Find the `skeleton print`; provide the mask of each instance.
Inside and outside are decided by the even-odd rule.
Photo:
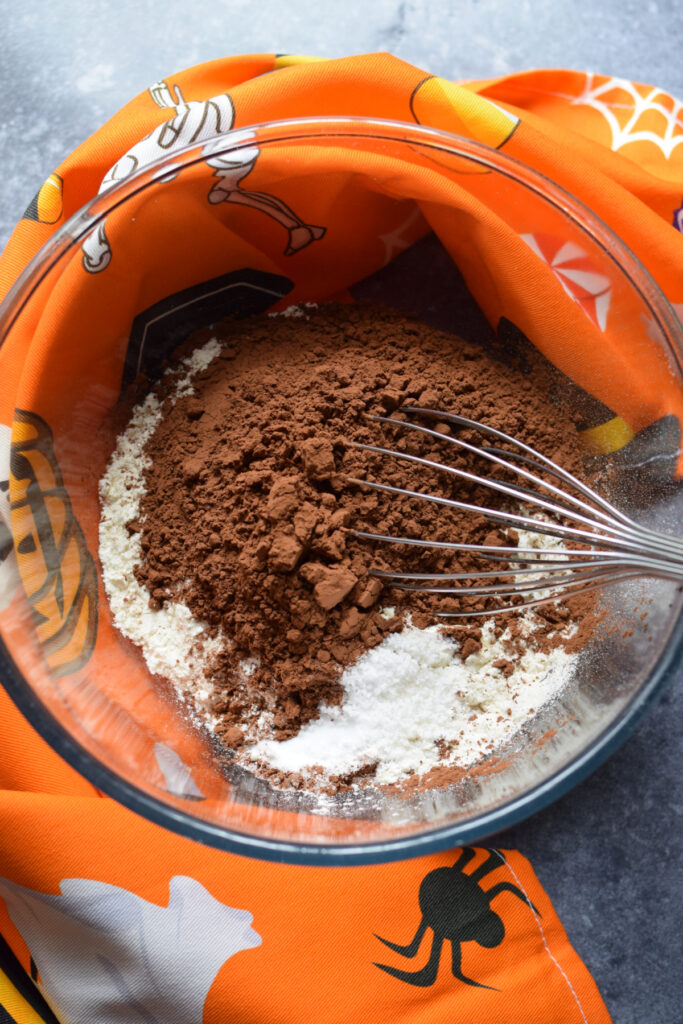
[[[227,154],[216,153],[224,144],[223,135],[232,130],[235,117],[234,106],[229,94],[222,94],[205,101],[185,101],[179,88],[160,81],[149,87],[151,98],[160,107],[174,110],[175,114],[126,152],[105,175],[99,188],[98,195],[153,162],[187,146],[204,143],[202,152],[218,181],[213,184],[206,198],[213,205],[224,202],[246,206],[264,213],[279,222],[289,233],[285,254],[291,255],[324,236],[326,228],[305,223],[286,203],[271,194],[241,189],[241,182],[252,170],[259,156],[259,148],[252,146]],[[103,220],[83,243],[83,267],[90,273],[99,273],[108,266],[113,256]],[[164,181],[172,181],[179,171],[167,165],[162,172]],[[253,137],[249,131],[232,135],[231,141],[238,144]]]

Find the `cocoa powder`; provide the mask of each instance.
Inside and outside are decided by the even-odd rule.
[[[321,704],[341,701],[340,677],[345,666],[404,624],[407,613],[419,627],[435,623],[435,612],[460,607],[453,598],[410,593],[386,586],[368,571],[373,568],[407,572],[465,572],[490,567],[469,553],[361,540],[348,531],[352,528],[400,537],[472,543],[515,544],[514,531],[496,526],[479,514],[454,510],[423,500],[376,493],[349,479],[366,477],[401,488],[505,508],[505,500],[478,485],[417,464],[351,447],[351,442],[385,446],[491,476],[491,466],[452,444],[372,420],[372,414],[400,418],[409,404],[460,413],[511,433],[580,476],[583,471],[572,413],[552,400],[541,360],[531,375],[489,357],[480,348],[385,308],[329,304],[296,317],[268,316],[224,323],[190,337],[177,356],[216,336],[222,345],[221,355],[193,380],[194,393],[164,408],[164,417],[146,449],[151,459],[140,520],[129,527],[141,531],[143,559],[135,575],[149,589],[153,608],[178,598],[228,642],[215,668],[217,733],[226,745],[236,749],[264,710],[273,713],[277,739],[288,739],[317,714]],[[530,640],[515,635],[513,612],[494,619],[498,636],[510,625],[509,667],[527,644],[551,644],[572,616],[578,627],[570,646],[579,649],[595,627],[596,615],[591,594],[564,604],[539,607],[544,626]],[[463,657],[480,647],[480,621],[466,620],[455,625]],[[160,399],[171,392],[172,373],[158,387]],[[458,436],[481,444],[481,435],[461,430]],[[483,610],[490,600],[482,598],[467,605]],[[451,428],[443,422],[438,431],[447,436]]]

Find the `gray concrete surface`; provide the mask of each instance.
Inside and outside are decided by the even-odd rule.
[[[530,67],[557,66],[599,71],[659,85],[683,95],[683,5],[677,0],[519,0],[373,0],[321,0],[316,5],[299,0],[101,0],[97,1],[0,0],[3,28],[0,98],[0,247],[47,174],[87,135],[150,82],[192,64],[229,54],[271,51],[336,56],[383,49],[448,78],[479,78]],[[683,1019],[680,961],[681,815],[680,765],[683,694],[680,687],[669,693],[625,746],[598,772],[553,807],[497,838],[497,845],[516,847],[529,857],[553,901],[575,947],[595,976],[616,1024],[675,1024]]]

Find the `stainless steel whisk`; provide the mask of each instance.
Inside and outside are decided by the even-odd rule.
[[[372,415],[371,420],[436,438],[483,458],[523,479],[530,487],[482,475],[399,450],[349,441],[351,447],[436,469],[510,497],[516,506],[527,504],[561,519],[541,519],[516,511],[500,510],[419,491],[412,491],[373,480],[350,478],[352,482],[387,493],[426,500],[443,506],[482,514],[493,522],[588,545],[581,549],[544,549],[426,540],[350,530],[350,534],[363,539],[474,553],[482,558],[508,563],[507,569],[452,573],[406,573],[371,569],[371,574],[400,589],[458,598],[491,598],[509,602],[493,608],[440,612],[442,617],[457,618],[497,614],[543,604],[639,576],[657,577],[683,583],[683,542],[636,523],[576,477],[539,452],[500,430],[455,414],[411,405],[400,410],[404,414],[478,431],[494,443],[478,445],[412,421]],[[562,482],[560,486],[538,476],[538,472]],[[511,445],[511,450],[495,446],[495,441]],[[512,603],[508,599],[527,596],[528,600]],[[455,585],[459,581],[471,581],[475,584]]]

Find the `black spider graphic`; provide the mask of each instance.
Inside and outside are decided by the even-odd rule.
[[[428,927],[432,929],[433,935],[430,957],[424,967],[414,972],[407,971],[375,962],[377,967],[400,980],[416,986],[427,987],[435,982],[439,967],[442,948],[445,941],[451,941],[452,959],[451,969],[454,977],[471,986],[490,988],[463,975],[461,969],[461,942],[474,941],[486,948],[497,947],[502,941],[506,932],[501,917],[491,909],[490,904],[497,895],[504,891],[511,892],[530,907],[535,914],[540,914],[523,892],[516,886],[508,882],[500,882],[488,890],[481,889],[479,884],[483,877],[506,862],[503,856],[498,850],[490,850],[487,859],[470,874],[465,874],[464,868],[476,854],[474,849],[466,847],[462,849],[456,862],[450,867],[437,868],[426,875],[420,884],[419,901],[422,917],[414,938],[406,946],[395,943],[376,935],[379,940],[391,949],[405,957],[411,958],[416,956]]]

